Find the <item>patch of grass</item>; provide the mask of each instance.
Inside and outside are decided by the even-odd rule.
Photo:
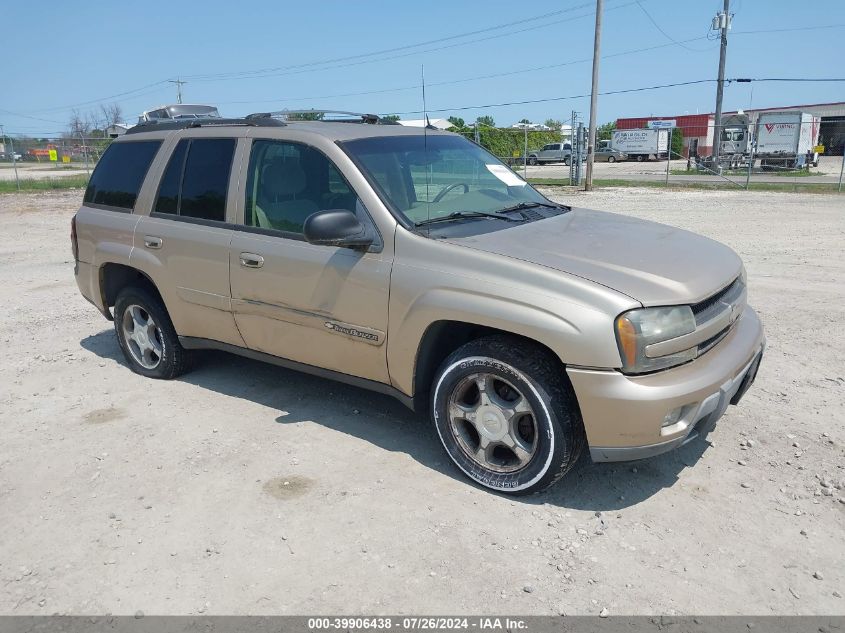
[[[752,179],[756,176],[797,177],[824,176],[824,172],[811,171],[807,170],[784,170],[762,171],[758,170],[752,171]],[[699,170],[693,169],[688,171],[685,169],[674,169],[670,170],[670,175],[714,175],[706,170]],[[723,170],[722,175],[732,177],[747,177],[747,172],[746,168],[741,170]]]
[[[69,177],[38,179],[20,179],[20,192],[35,192],[66,189],[85,188],[88,183],[88,176],[73,176]],[[0,181],[0,194],[7,193],[17,193],[18,189],[15,180],[14,179]]]
[[[671,182],[667,188],[664,181],[646,180],[641,181],[618,179],[593,179],[594,187],[642,187],[675,190],[687,189],[729,191],[745,191],[744,187],[739,187],[728,182]],[[837,193],[837,184],[831,183],[758,183],[751,182],[749,190],[756,191],[790,192],[795,193]],[[570,187],[568,179],[528,179],[532,185]]]

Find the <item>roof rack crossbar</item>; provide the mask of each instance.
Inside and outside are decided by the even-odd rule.
[[[203,118],[197,119],[159,122],[155,120],[147,121],[138,124],[127,130],[126,134],[132,134],[151,131],[163,130],[174,130],[209,127],[244,126],[256,127],[261,126],[273,127],[284,126],[284,122],[277,119],[267,118],[257,118],[253,119],[243,118]]]
[[[319,109],[304,109],[302,110],[283,110],[268,112],[263,112],[250,114],[245,117],[248,120],[257,120],[270,118],[280,120],[287,121],[291,120],[289,115],[308,115],[319,114],[323,116],[318,119],[292,119],[297,120],[320,122],[351,122],[371,124],[391,124],[394,122],[382,120],[377,114],[353,112],[341,110]],[[325,115],[339,115],[342,117],[354,117],[354,119],[345,118],[341,118]]]

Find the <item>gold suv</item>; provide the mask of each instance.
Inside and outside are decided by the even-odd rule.
[[[118,342],[132,371],[153,378],[174,378],[188,369],[193,348],[215,348],[301,370],[395,396],[417,411],[428,411],[449,457],[469,477],[487,488],[510,493],[532,493],[551,485],[573,466],[586,443],[593,461],[634,460],[668,451],[708,431],[730,404],[736,404],[755,378],[766,340],[756,313],[746,305],[746,278],[741,259],[728,247],[689,232],[633,218],[561,205],[544,197],[484,149],[454,133],[384,124],[369,115],[353,121],[284,121],[266,114],[243,118],[138,125],[111,145],[98,163],[71,228],[80,292],[114,323]]]

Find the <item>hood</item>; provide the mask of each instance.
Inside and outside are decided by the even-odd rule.
[[[693,233],[665,225],[617,214],[573,208],[570,212],[554,217],[475,236],[447,239],[452,243],[521,260],[581,277],[623,293],[647,306],[695,303],[704,299],[727,285],[741,273],[742,262],[735,252],[723,244]]]

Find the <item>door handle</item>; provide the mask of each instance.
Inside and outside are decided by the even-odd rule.
[[[147,248],[154,249],[160,249],[162,245],[163,241],[160,237],[152,236],[144,236],[144,243]]]
[[[242,252],[240,255],[240,262],[242,266],[246,267],[255,268],[259,268],[263,266],[264,262],[263,256],[254,253]]]

